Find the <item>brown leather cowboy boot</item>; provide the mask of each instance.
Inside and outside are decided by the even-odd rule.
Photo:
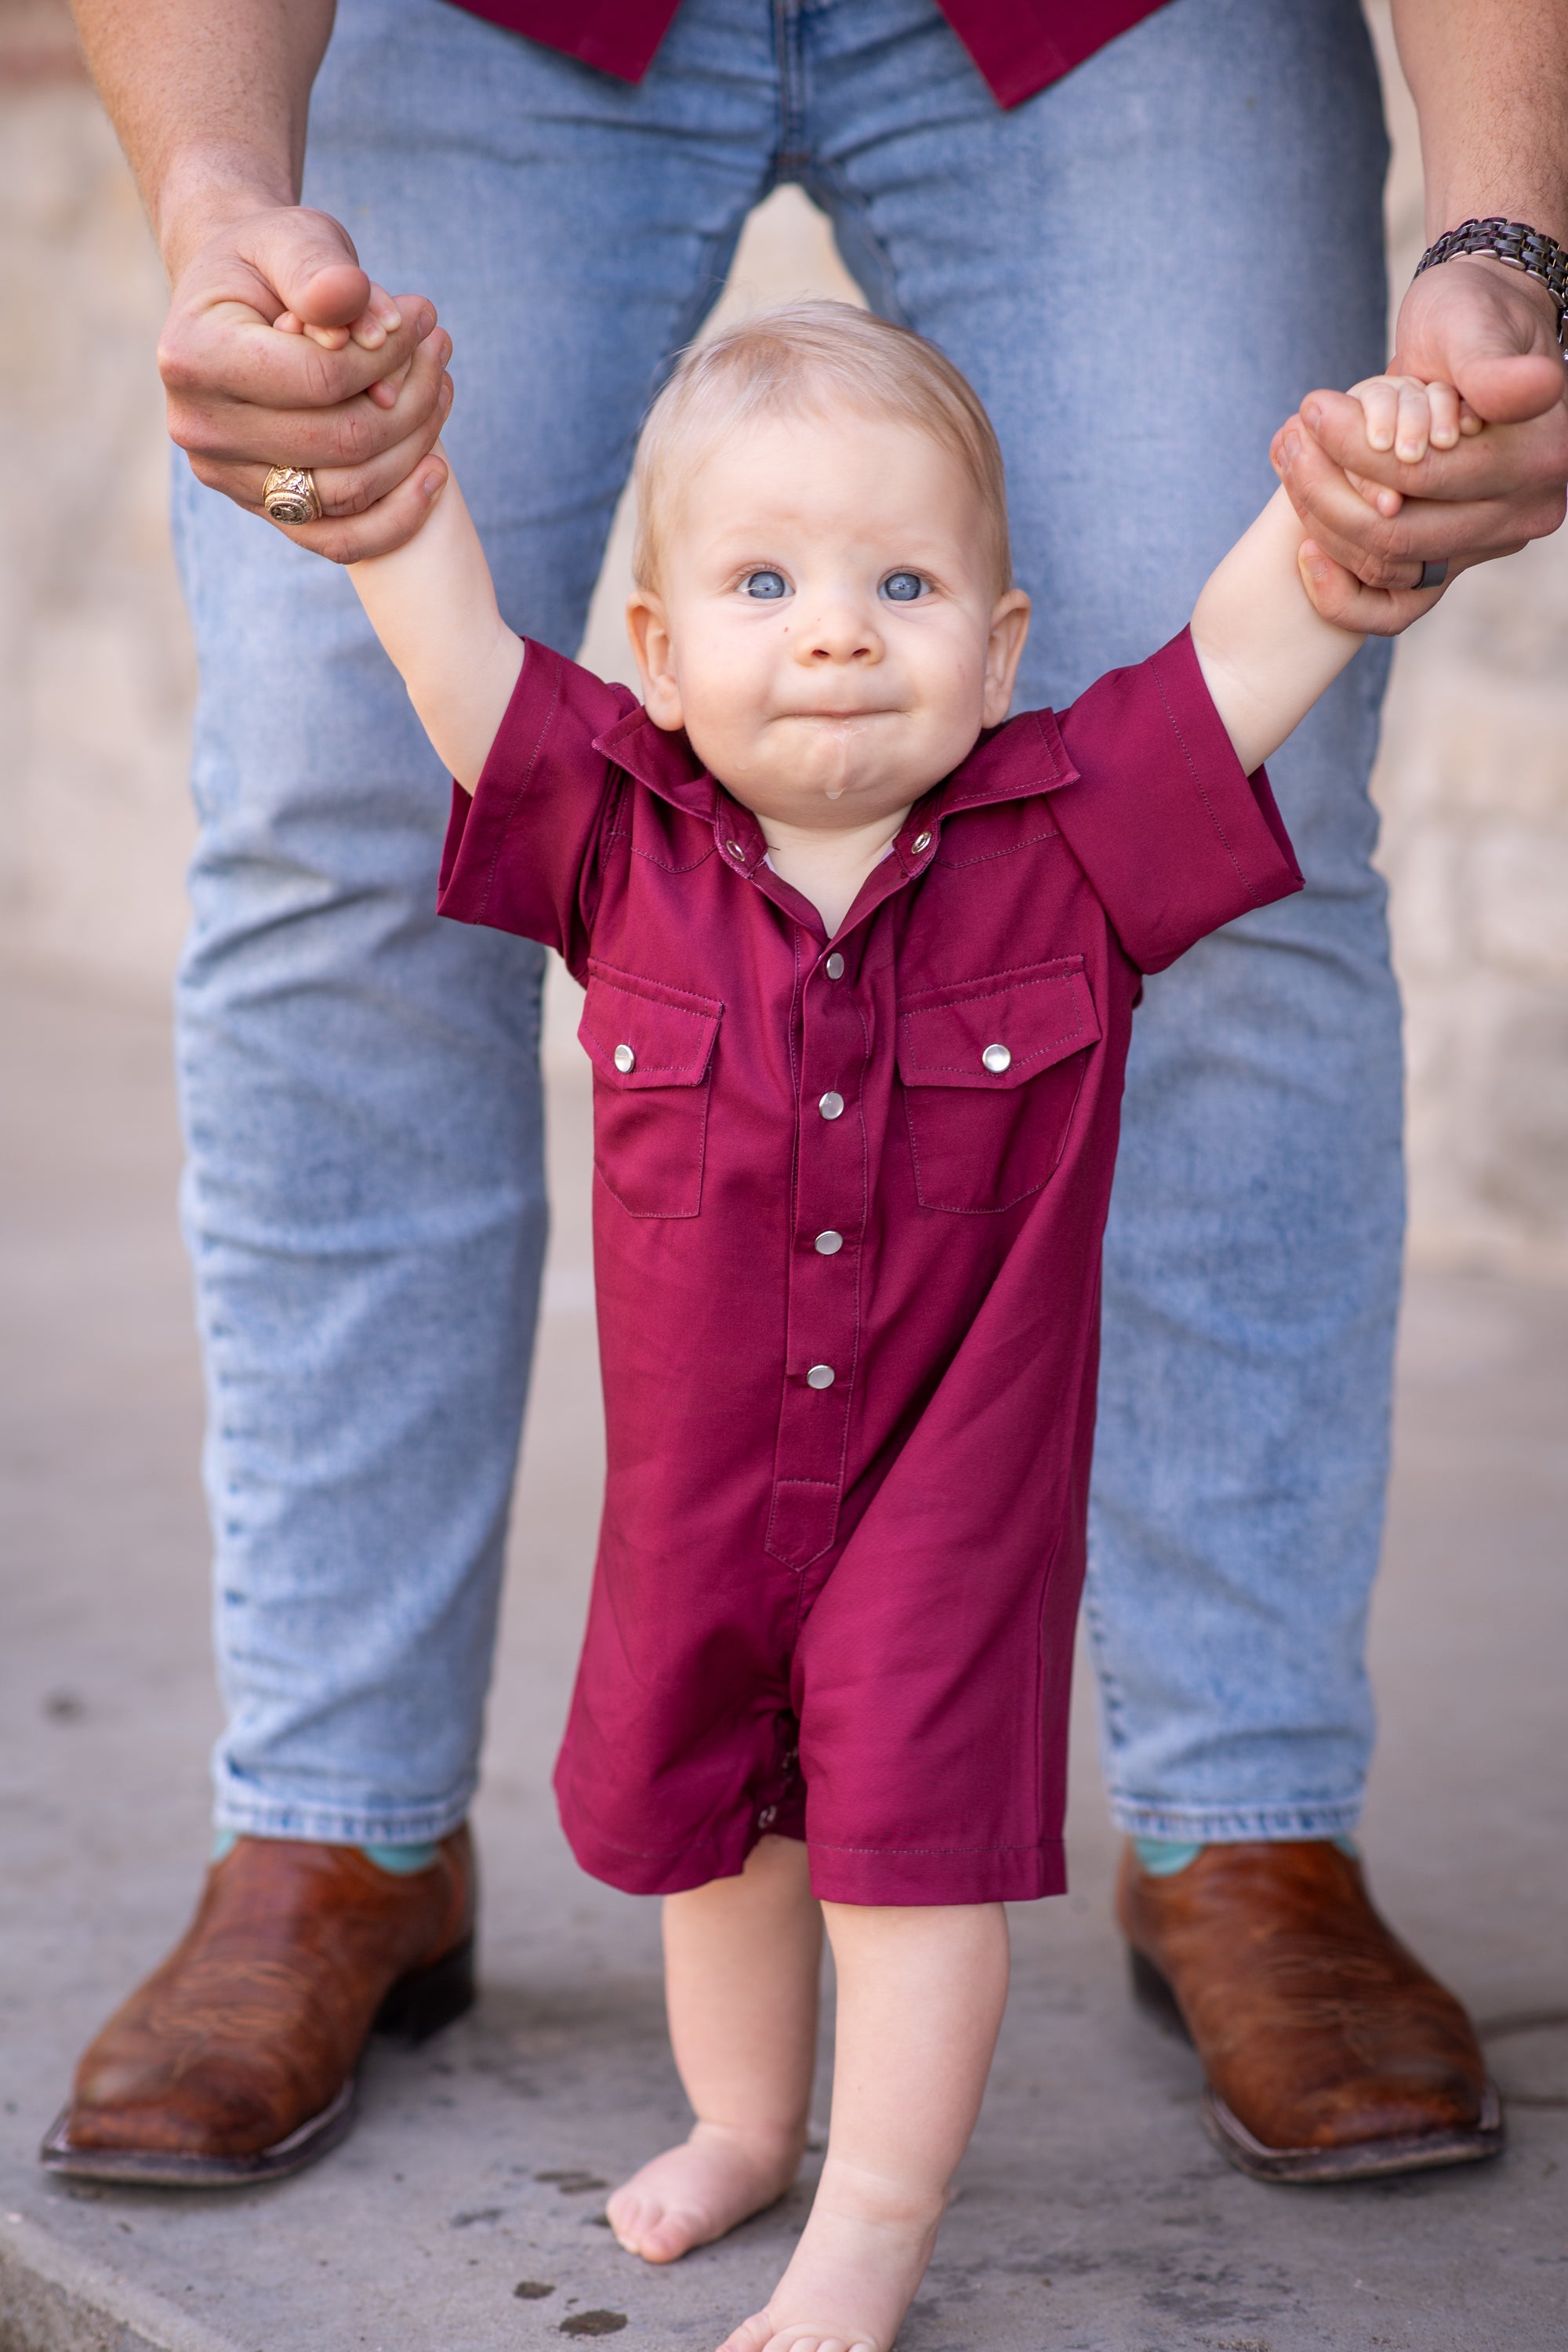
[[[1194,2043],[1206,2074],[1203,2114],[1211,2136],[1232,2164],[1256,2178],[1291,2182],[1342,2181],[1476,2160],[1499,2153],[1504,2138],[1499,2103],[1465,2010],[1398,1940],[1372,1906],[1358,1861],[1326,1840],[1208,1845],[1185,1868],[1166,1877],[1145,1873],[1129,1844],[1123,1857],[1116,1907],[1130,1946],[1134,1997],[1153,2020]]]
[[[353,1846],[244,1837],[209,1870],[198,1911],[185,1937],[107,2023],[79,2062],[71,2101],[45,2139],[40,2159],[48,2169],[90,2179],[187,2187],[239,2185],[294,2172],[326,2153],[353,2125],[356,2067],[373,2030],[416,2043],[464,2011],[473,2000],[474,1858],[466,1826],[445,1839],[428,1867],[404,1876],[384,1871]]]

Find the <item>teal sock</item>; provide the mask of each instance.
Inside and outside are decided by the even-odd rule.
[[[428,1868],[438,1858],[439,1847],[434,1841],[402,1843],[381,1843],[363,1845],[360,1850],[375,1866],[393,1875],[412,1874]]]
[[[1202,1843],[1171,1841],[1143,1837],[1133,1837],[1132,1844],[1139,1864],[1146,1874],[1159,1877],[1173,1875],[1187,1868],[1204,1850]],[[1342,1852],[1354,1859],[1357,1850],[1349,1836],[1338,1835],[1330,1841]]]
[[[1179,1843],[1145,1837],[1134,1837],[1132,1843],[1135,1854],[1141,1868],[1149,1874],[1161,1877],[1176,1874],[1196,1859],[1203,1850],[1201,1843],[1184,1842]]]
[[[392,1875],[413,1874],[430,1866],[437,1857],[440,1846],[435,1842],[364,1844],[357,1849],[376,1866]],[[215,1834],[210,1858],[215,1864],[224,1860],[237,1843],[238,1832],[220,1829]]]

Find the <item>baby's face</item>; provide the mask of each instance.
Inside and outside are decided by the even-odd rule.
[[[837,409],[822,416],[763,419],[733,433],[710,450],[672,501],[658,592],[637,592],[627,614],[650,716],[663,729],[685,728],[703,764],[757,816],[814,830],[851,829],[904,809],[963,760],[983,728],[1005,719],[1027,625],[1028,599],[1015,589],[998,597],[978,499],[960,462],[930,436],[901,424]]]

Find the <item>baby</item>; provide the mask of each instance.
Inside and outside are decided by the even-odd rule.
[[[810,2220],[766,2309],[740,2322],[722,2352],[887,2352],[921,2276],[981,2100],[1008,1982],[1005,1902],[1060,1892],[1065,1724],[1092,1434],[1099,1268],[1131,1015],[1142,984],[1207,931],[1301,886],[1262,767],[1358,647],[1310,600],[1327,568],[1280,492],[1206,583],[1187,631],[1140,667],[1103,677],[1064,714],[1007,715],[1031,614],[1011,574],[1002,463],[985,413],[957,371],[917,336],[843,306],[806,302],[755,318],[688,355],[652,410],[637,457],[637,585],[627,613],[644,702],[509,630],[455,480],[411,543],[352,575],[457,791],[440,886],[443,913],[546,941],[587,988],[581,1035],[595,1069],[596,1274],[610,1464],[590,1623],[556,1781],[565,1832],[585,1869],[624,1890],[662,1895],[673,2050],[697,2123],[610,2200],[619,2242],[657,2263],[717,2237],[782,2195],[803,2158],[825,1926],[837,1968],[837,2038],[830,2139]],[[1363,392],[1370,419],[1401,447],[1458,437],[1456,403],[1381,381]]]

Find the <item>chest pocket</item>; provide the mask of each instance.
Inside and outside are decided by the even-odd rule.
[[[925,1208],[957,1213],[999,1212],[1014,1206],[1047,1184],[1061,1158],[1092,1048],[1102,1034],[1080,958],[1075,955],[905,998],[900,1008],[897,1051],[913,1161],[917,1198]]]
[[[657,1218],[694,1218],[700,1211],[709,1112],[710,1064],[723,1007],[721,1003],[592,961],[578,1035],[595,1067],[595,1164],[606,1187],[632,1215]]]

